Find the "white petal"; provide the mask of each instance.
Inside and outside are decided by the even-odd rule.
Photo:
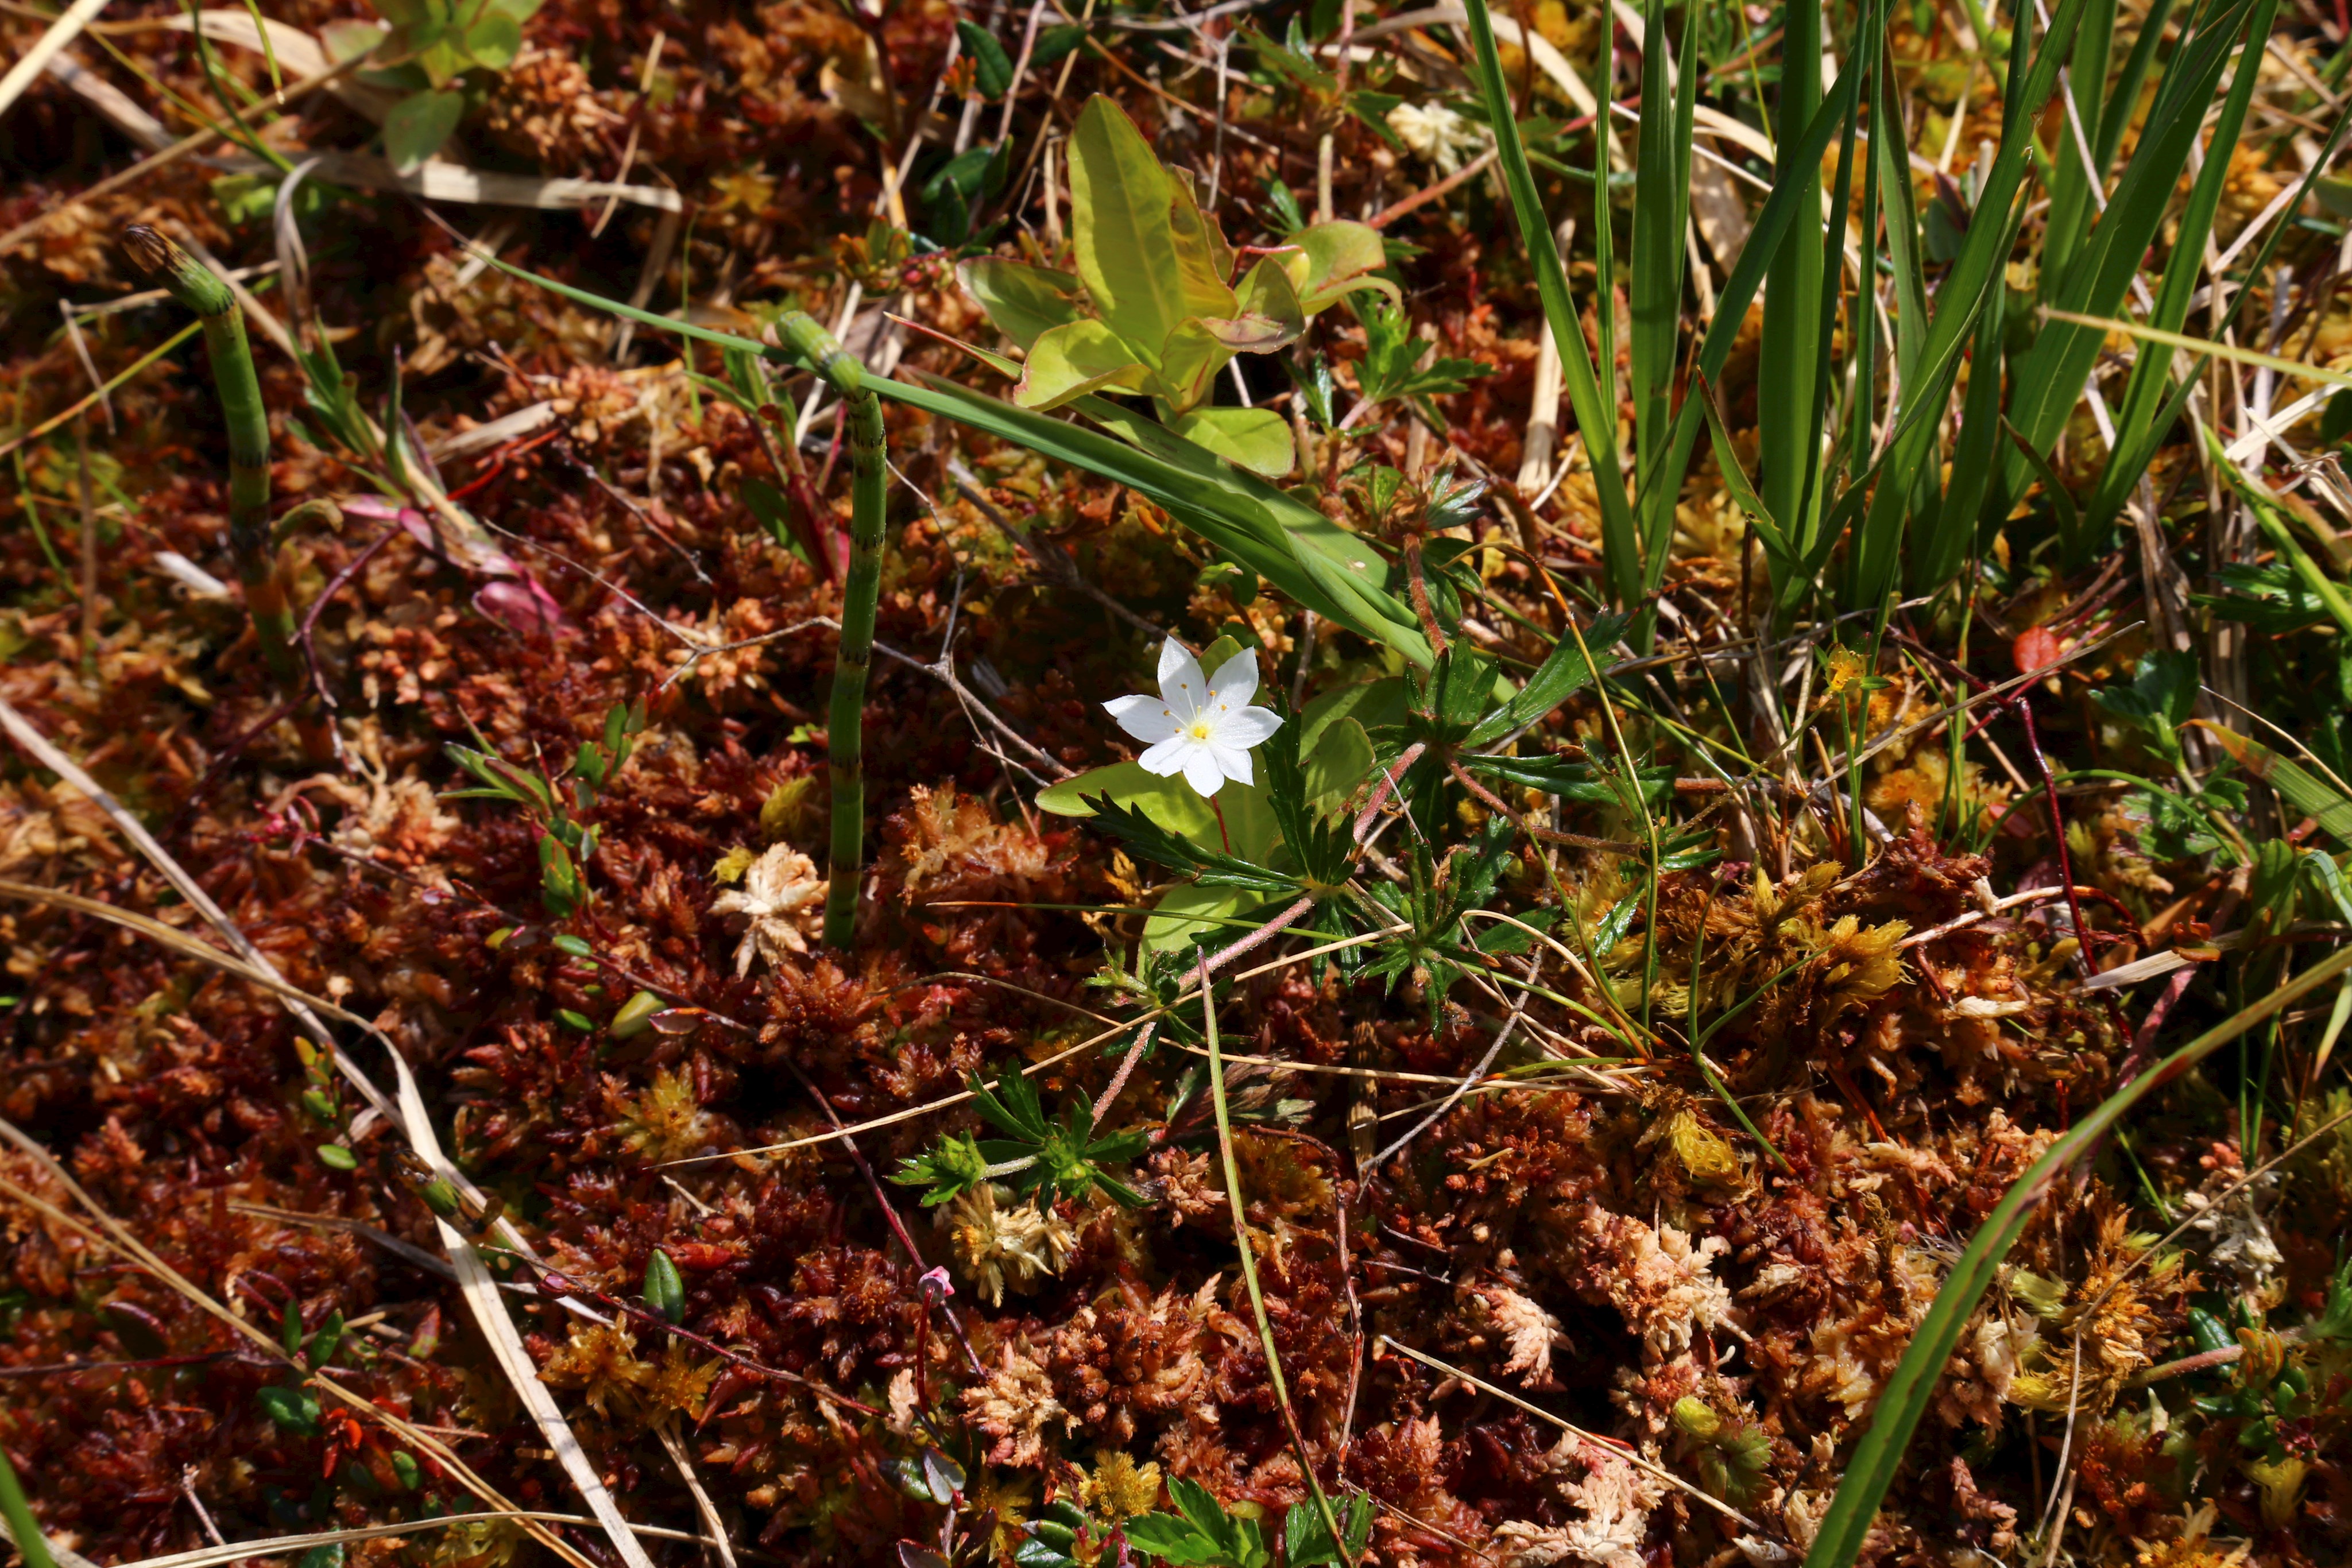
[[[1171,709],[1179,724],[1189,724],[1207,703],[1207,683],[1195,658],[1172,638],[1164,643],[1159,668],[1159,682],[1165,706]]]
[[[1148,744],[1162,741],[1181,733],[1181,728],[1160,697],[1139,693],[1104,703],[1105,708],[1129,737]]]
[[[1255,650],[1244,648],[1223,664],[1209,680],[1209,703],[1214,709],[1237,711],[1248,705],[1257,687],[1259,673]]]
[[[1201,743],[1181,733],[1147,747],[1138,759],[1139,764],[1147,771],[1160,777],[1170,777],[1186,769],[1189,759],[1202,749]]]
[[[1184,776],[1189,785],[1203,798],[1213,797],[1225,781],[1227,774],[1220,766],[1212,747],[1196,743],[1188,751],[1182,766]]]
[[[1206,747],[1225,777],[1233,781],[1247,787],[1255,781],[1252,760],[1247,751],[1213,739]]]
[[[1213,731],[1213,740],[1222,745],[1244,748],[1262,744],[1278,730],[1283,721],[1281,716],[1269,709],[1257,706],[1247,706],[1217,717]]]

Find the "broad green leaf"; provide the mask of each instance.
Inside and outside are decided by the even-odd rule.
[[[1074,248],[1077,270],[1106,323],[1152,359],[1192,310],[1171,220],[1174,184],[1125,111],[1108,97],[1096,95],[1082,110],[1070,147]]]
[[[1291,472],[1296,464],[1296,445],[1290,426],[1272,409],[1213,407],[1197,409],[1168,420],[1168,427],[1182,437],[1243,468],[1269,478],[1281,478]]]
[[[1040,411],[1055,409],[1086,393],[1107,388],[1123,391],[1141,391],[1151,375],[1126,341],[1102,322],[1082,318],[1043,332],[1032,345],[1013,401],[1023,407]]]
[[[1215,377],[1237,352],[1271,352],[1286,341],[1281,323],[1261,316],[1237,319],[1194,317],[1183,321],[1160,348],[1158,372],[1149,389],[1176,413],[1194,408],[1213,393]]]
[[[1870,1427],[1857,1445],[1804,1560],[1806,1568],[1848,1568],[1857,1560],[1906,1449],[1967,1323],[2035,1208],[2067,1168],[2089,1155],[2124,1115],[2157,1088],[2179,1079],[2223,1044],[2282,1011],[2352,967],[2352,948],[2346,948],[2318,963],[2287,984],[2189,1042],[2116,1092],[2061,1136],[2010,1188],[1954,1263],[1899,1363],[1882,1386]]]
[[[1207,834],[1207,842],[1213,842],[1217,826],[1212,807],[1179,777],[1164,778],[1149,773],[1139,764],[1129,760],[1087,770],[1039,791],[1034,802],[1040,810],[1064,816],[1087,818],[1097,814],[1091,801],[1107,797],[1116,804],[1138,809],[1160,827],[1190,839]]]
[[[1349,293],[1367,288],[1377,289],[1402,305],[1402,294],[1394,283],[1377,275],[1388,262],[1381,234],[1365,224],[1339,220],[1309,225],[1290,236],[1278,258],[1294,287],[1304,312],[1312,317]]]
[[[339,65],[369,53],[386,38],[386,28],[372,21],[342,20],[327,23],[319,29],[319,36],[329,64]]]
[[[1319,748],[1322,735],[1328,727],[1350,717],[1368,730],[1402,724],[1406,712],[1406,685],[1401,677],[1391,676],[1342,687],[1312,700],[1300,716],[1302,755],[1311,758]]]
[[[1412,609],[1391,591],[1390,565],[1352,534],[1299,499],[1228,465],[1151,420],[1098,398],[1077,404],[1079,413],[1128,440],[1173,473],[1171,491],[1192,504],[1189,513],[1171,507],[1187,525],[1298,601],[1368,637],[1394,648],[1411,663],[1426,666],[1432,655]],[[1136,480],[1122,480],[1159,501],[1160,495]],[[1109,467],[1089,467],[1089,471],[1118,477]],[[1051,452],[1033,440],[1024,444]]]
[[[969,259],[959,266],[957,275],[967,291],[980,303],[992,323],[1026,354],[1044,332],[1080,319],[1078,302],[1082,286],[1075,275],[994,256]]]
[[[514,17],[493,10],[471,26],[464,35],[464,50],[475,65],[502,72],[520,53],[522,43],[521,26]]]
[[[464,95],[454,91],[428,90],[409,95],[393,107],[383,122],[385,154],[397,173],[410,173],[439,150],[455,131],[464,110]]]
[[[1185,293],[1185,307],[1188,316],[1228,317],[1235,312],[1234,292],[1231,283],[1235,256],[1213,218],[1201,212],[1191,172],[1171,168],[1171,230]]]
[[[1106,797],[1115,805],[1137,810],[1155,825],[1209,852],[1223,852],[1228,833],[1234,855],[1261,863],[1277,840],[1278,832],[1262,779],[1248,786],[1229,783],[1218,794],[1226,823],[1221,834],[1216,810],[1179,775],[1160,778],[1130,760],[1091,769],[1042,790],[1035,800],[1040,809],[1060,815],[1085,818],[1096,816],[1094,802]]]
[[[1216,943],[1227,939],[1234,928],[1225,923],[1265,902],[1264,894],[1243,889],[1183,883],[1171,887],[1162,894],[1146,922],[1142,938],[1143,946],[1150,951],[1181,951],[1200,942]]]
[[[1285,343],[1297,338],[1304,329],[1307,315],[1290,277],[1276,257],[1261,257],[1244,277],[1237,289],[1237,311],[1242,314],[1265,318],[1281,324],[1286,331]]]
[[[1353,717],[1342,716],[1314,733],[1303,767],[1308,805],[1319,811],[1328,812],[1347,804],[1360,787],[1369,780],[1376,766],[1376,755],[1363,726]]]

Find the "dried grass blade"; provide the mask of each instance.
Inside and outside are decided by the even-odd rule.
[[[2,698],[0,724],[26,749],[97,803],[142,852],[215,928],[250,968],[277,981],[270,988],[319,1040],[331,1044],[337,1066],[379,1113],[404,1126],[415,1154],[462,1192],[479,1191],[445,1154],[404,1058],[391,1039],[367,1026],[385,1046],[397,1079],[396,1110],[334,1040],[311,1000],[290,986],[194,879],[152,837],[132,814]],[[445,1222],[438,1222],[445,1249],[457,1272],[459,1288],[519,1398],[539,1425],[542,1436],[630,1568],[653,1566],[532,1364],[484,1262],[469,1239]],[[509,1220],[500,1220],[500,1234],[509,1245],[530,1256],[532,1249]]]

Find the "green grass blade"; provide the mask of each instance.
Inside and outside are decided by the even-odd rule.
[[[2083,239],[2095,208],[2090,172],[2086,170],[2073,118],[2062,116],[2052,153],[2054,168],[2050,181],[2051,204],[2045,219],[2040,277],[2044,298],[2053,298]],[[2086,10],[2077,35],[2067,76],[2079,115],[2084,143],[2100,128],[2116,6],[2114,0],[2095,0]]]
[[[2195,370],[2172,387],[2175,355],[2149,350],[2137,355],[2116,415],[2116,441],[2085,508],[2086,530],[2094,538],[2105,537],[2194,386]],[[2174,242],[2149,317],[2149,325],[2160,330],[2177,333],[2184,324],[2203,268],[2204,255],[2229,173],[2231,160],[2208,156],[2178,220]],[[2263,53],[2250,50],[2242,57],[2214,128],[2214,146],[2233,145],[2240,135],[2258,79]],[[2340,116],[2327,147],[2313,166],[2313,174],[2327,166],[2348,122]],[[2256,267],[2268,262],[2268,245]],[[2273,242],[2287,225],[2273,229]]]
[[[1630,294],[1633,322],[1632,361],[1638,468],[1635,504],[1642,533],[1645,600],[1664,580],[1689,447],[1676,442],[1672,397],[1679,324],[1687,277],[1688,201],[1699,52],[1687,39],[1668,99],[1668,52],[1664,0],[1653,0],[1645,24],[1640,168],[1634,196],[1634,256]],[[1646,629],[1635,640],[1646,643]]]
[[[2154,1090],[2180,1077],[2216,1050],[2352,967],[2352,947],[2319,962],[2293,981],[2189,1042],[2111,1095],[2057,1140],[2011,1187],[1953,1266],[1896,1368],[1883,1386],[1870,1427],[1857,1445],[1805,1560],[1805,1568],[1849,1568],[1859,1557],[1879,1506],[1967,1322],[2049,1186],[2091,1150],[2124,1115]]]
[[[55,1559],[31,1511],[16,1473],[4,1452],[0,1452],[0,1515],[4,1515],[24,1560],[25,1568],[57,1568]]]
[[[1565,271],[1517,127],[1486,0],[1465,0],[1466,22],[1475,57],[1476,77],[1496,137],[1499,162],[1529,256],[1544,313],[1561,354],[1566,389],[1591,462],[1602,523],[1604,559],[1612,593],[1628,609],[1638,605],[1643,580],[1634,517],[1616,452],[1614,405],[1604,402],[1593,361],[1569,291]],[[1605,149],[1608,133],[1606,121],[1596,121],[1595,134]],[[1596,191],[1597,210],[1606,214],[1605,182]]]
[[[2158,93],[2157,105],[2109,203],[2050,299],[2059,309],[2106,317],[2121,308],[2149,245],[2157,238],[2177,184],[2200,138],[2203,106],[2211,97],[2241,32],[2253,40],[2266,37],[2277,0],[2237,0],[2184,43]],[[2047,455],[2079,401],[2105,335],[2074,323],[2045,325],[2015,364],[2009,416],[2036,453]],[[2032,480],[2023,452],[2008,453],[1986,502],[1987,515],[2006,515],[2011,499]],[[2207,166],[2228,166],[2236,140],[2235,126],[2224,125],[2206,151]],[[2095,545],[2095,536],[2071,541],[2077,551]]]
[[[1937,508],[1922,530],[1922,544],[1912,559],[1911,588],[1915,592],[1930,591],[1958,574],[1976,533],[1977,519],[1996,456],[2002,426],[2003,336],[2006,324],[2006,286],[1991,290],[1979,316],[1971,358],[1971,371],[1951,459],[1952,477]]]
[[[2137,108],[2139,97],[2174,5],[2174,0],[2154,0],[2139,26],[2133,47],[2107,98],[2095,135],[2094,149],[2096,163],[2103,169],[2110,167]]]
[[[1685,277],[1684,215],[1686,203],[1688,143],[1682,107],[1671,94],[1663,0],[1650,0],[1646,7],[1641,72],[1642,93],[1629,283],[1631,400],[1633,407],[1638,472],[1645,488],[1668,435],[1671,411],[1669,402]]]
[[[2061,0],[2039,49],[2032,49],[2025,25],[2013,34],[2001,140],[1979,195],[1975,218],[1942,284],[1914,374],[1902,389],[1895,437],[1878,465],[1885,478],[1871,499],[1872,509],[1906,509],[1923,487],[1927,466],[1937,459],[1937,431],[1966,339],[1973,332],[1990,290],[1999,287],[2023,215],[2019,199],[2034,126],[2056,87],[2058,68],[2081,17],[2084,0]],[[1895,559],[1873,558],[1849,574],[1849,592],[1854,603],[1875,605],[1894,576]],[[1903,538],[1903,524],[1867,518],[1864,537],[1880,542]],[[1958,526],[1957,519],[1939,513],[1937,528],[1946,533]],[[2006,222],[1990,221],[1995,214],[2006,214]]]
[[[1799,192],[1802,211],[1775,247],[1764,308],[1758,386],[1760,496],[1801,549],[1814,534],[1805,509],[1814,492],[1814,455],[1818,452],[1817,386],[1829,376],[1820,354],[1824,236],[1820,210],[1820,152],[1808,159],[1799,128],[1809,124],[1821,104],[1822,0],[1790,0],[1783,12],[1782,73],[1774,122],[1777,152],[1773,184]]]

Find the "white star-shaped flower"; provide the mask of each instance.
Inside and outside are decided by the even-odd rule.
[[[1163,645],[1159,669],[1160,695],[1134,695],[1104,705],[1127,734],[1148,746],[1138,760],[1146,770],[1164,778],[1181,773],[1197,794],[1212,798],[1227,779],[1247,786],[1255,780],[1248,749],[1265,741],[1279,728],[1283,719],[1270,709],[1250,706],[1259,676],[1255,653],[1244,649],[1204,680],[1199,663],[1172,638]]]

